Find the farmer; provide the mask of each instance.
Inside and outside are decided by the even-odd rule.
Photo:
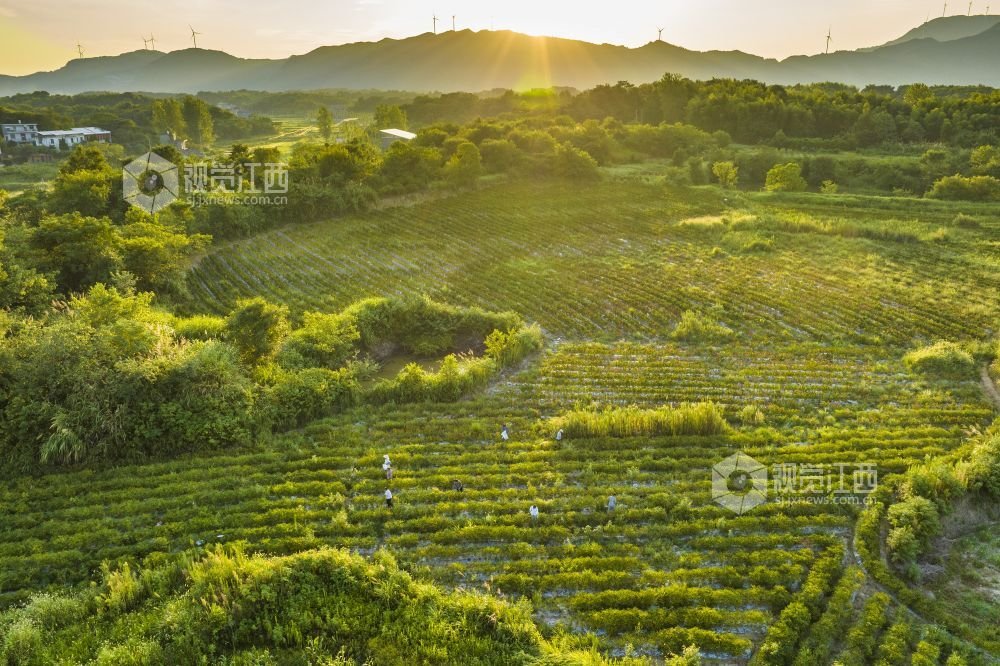
[[[562,428],[559,428],[555,436],[556,441],[561,441],[563,437],[564,432]]]
[[[384,468],[386,479],[387,481],[391,481],[393,477],[393,470],[391,466],[389,466]]]
[[[509,430],[507,424],[503,424],[501,432],[501,436],[502,440],[507,441],[509,440]]]
[[[532,520],[534,522],[538,521],[539,512],[538,507],[533,504],[529,509],[529,513]]]
[[[464,485],[460,480],[456,479],[452,481],[451,487],[453,491],[462,492],[464,491]]]
[[[617,501],[616,497],[613,493],[609,498],[607,504],[607,512],[614,512],[617,505]]]
[[[382,466],[383,470],[385,470],[389,467],[391,467],[391,463],[390,458],[388,454],[384,454]]]
[[[385,495],[386,505],[389,510],[392,510],[393,506],[393,495],[391,489],[386,488]]]

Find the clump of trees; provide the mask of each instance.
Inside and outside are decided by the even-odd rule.
[[[364,402],[450,401],[484,386],[499,369],[516,363],[543,345],[539,328],[526,326],[517,315],[441,305],[424,298],[368,299],[335,314],[307,313],[299,327],[291,326],[287,309],[257,298],[240,302],[227,317],[177,318],[153,305],[153,295],[98,283],[39,320],[5,316],[0,321],[0,457],[8,468],[27,472],[40,466],[143,460],[220,447],[245,445],[269,431],[287,429]],[[447,355],[437,373],[425,373],[416,365],[364,389],[361,384],[378,364],[398,352],[428,356]],[[462,350],[482,350],[483,354],[454,355]]]

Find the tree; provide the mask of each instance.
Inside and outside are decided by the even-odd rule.
[[[187,124],[184,117],[184,112],[180,103],[176,99],[172,99],[157,100],[152,103],[152,125],[154,130],[158,132],[172,131],[177,135],[181,137],[187,137]]]
[[[728,189],[732,189],[736,187],[738,183],[738,176],[739,168],[731,161],[713,163],[712,172],[722,187]]]
[[[188,130],[188,137],[197,144],[203,147],[209,147],[215,140],[214,125],[209,106],[201,100],[192,96],[185,96],[183,103],[183,117]]]
[[[238,351],[243,362],[249,365],[254,365],[274,355],[289,332],[288,307],[270,304],[261,297],[239,300],[236,307],[225,320],[225,337]]]
[[[801,192],[807,190],[807,183],[801,174],[801,166],[796,163],[789,163],[781,165],[774,165],[767,174],[765,184],[765,190],[773,192]]]
[[[323,106],[318,109],[316,121],[318,130],[325,142],[329,142],[331,138],[333,127],[332,116],[327,107]]]
[[[990,176],[1000,178],[1000,149],[991,145],[982,145],[973,150],[970,157],[970,161],[973,173],[977,175]]]
[[[559,177],[583,181],[590,180],[596,180],[600,178],[597,162],[587,153],[568,144],[561,144],[556,147],[553,161],[555,174]]]
[[[374,113],[373,123],[376,129],[387,129],[391,128],[400,129],[406,129],[408,125],[408,121],[405,111],[396,105],[391,105],[383,104],[376,106]]]
[[[56,273],[58,286],[65,292],[80,291],[94,284],[108,279],[111,273],[122,268],[120,239],[110,220],[105,217],[98,218],[73,213],[64,215],[52,215],[44,217],[32,232],[29,245],[37,253],[36,264],[41,270]]]
[[[478,148],[472,142],[466,142],[459,145],[455,153],[446,165],[445,170],[449,182],[458,187],[471,187],[476,183],[482,173],[482,159]]]

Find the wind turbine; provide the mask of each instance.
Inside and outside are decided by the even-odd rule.
[[[142,38],[142,39],[144,43],[144,50],[148,50],[149,48],[149,41],[147,38],[143,37]]]
[[[967,15],[970,16],[971,16],[972,9],[973,5],[973,1],[969,3],[968,11]]]
[[[946,15],[947,11],[948,4],[949,3],[945,2],[943,11],[942,16],[943,17]]]
[[[826,37],[826,48],[825,53],[828,54],[829,52],[830,44],[832,40],[832,25],[828,30],[828,34]]]
[[[456,29],[456,24],[455,19],[456,21],[456,16],[454,15],[452,15],[452,31],[454,32]]]
[[[665,28],[657,28],[658,34],[658,40],[656,41],[662,41],[662,33],[664,29]]]
[[[437,26],[438,19],[435,14],[432,18],[433,24],[433,33],[436,34],[436,24]]]
[[[189,23],[189,28],[191,32],[191,36],[194,48],[198,49],[197,45],[197,41],[196,39],[197,35],[202,34],[199,32],[195,31],[191,25]]]
[[[149,43],[151,44],[152,48],[152,50],[155,50],[155,38],[153,34],[151,32],[151,35],[149,39]]]
[[[77,49],[79,57],[81,60],[83,58],[84,50],[81,44],[78,41],[77,45]]]

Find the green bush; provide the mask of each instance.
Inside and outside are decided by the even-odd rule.
[[[930,374],[957,377],[969,374],[974,368],[975,363],[972,355],[956,343],[945,341],[938,341],[932,345],[910,352],[904,356],[903,361],[910,370],[924,374]]]
[[[722,342],[730,339],[735,335],[733,330],[711,319],[703,314],[688,310],[683,313],[680,320],[671,333],[670,337],[675,340],[680,340],[694,342]]]
[[[975,176],[969,177],[958,175],[944,177],[935,182],[928,196],[932,198],[947,200],[957,200],[986,202],[991,201],[1000,201],[1000,179],[992,176]]]
[[[205,315],[198,315],[186,318],[176,318],[173,322],[174,333],[177,337],[189,340],[200,340],[221,339],[224,334],[226,321],[220,317]]]
[[[768,172],[765,181],[765,190],[772,192],[802,192],[806,190],[808,186],[807,182],[802,176],[802,166],[796,163],[788,163],[781,165],[777,165],[771,168]]]
[[[356,354],[360,336],[354,318],[341,314],[327,314],[311,312],[303,314],[303,325],[292,332],[284,342],[277,356],[278,364],[288,368],[303,368],[310,367],[336,369],[341,367]]]
[[[611,409],[599,412],[591,411],[572,411],[556,419],[555,427],[563,429],[567,437],[626,437],[666,435],[670,436],[697,435],[703,436],[723,434],[730,430],[720,407],[713,403],[708,402],[645,410],[635,406]]]
[[[263,409],[271,426],[279,430],[299,427],[310,421],[353,406],[359,401],[360,387],[351,368],[332,370],[325,368],[309,368],[302,370],[281,373],[279,380],[264,392]]]

